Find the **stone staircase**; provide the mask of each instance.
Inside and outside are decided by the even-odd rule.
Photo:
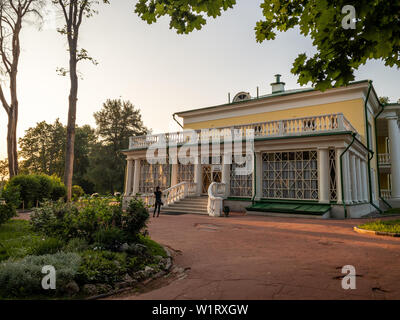
[[[162,207],[161,213],[180,214],[199,214],[208,215],[207,209],[208,201],[208,196],[201,196],[199,197],[189,197],[182,200],[176,202],[168,206]]]

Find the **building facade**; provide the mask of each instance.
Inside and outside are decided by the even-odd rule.
[[[267,212],[316,215],[326,218],[356,218],[374,212],[400,206],[400,104],[381,105],[371,81],[354,82],[346,87],[330,89],[323,92],[311,89],[285,90],[285,85],[277,74],[270,94],[254,97],[246,92],[240,92],[227,104],[180,112],[173,115],[174,119],[179,122],[184,130],[179,132],[130,138],[129,149],[123,151],[127,158],[125,201],[138,195],[151,205],[155,186],[159,186],[164,191],[166,211],[185,200],[201,197],[207,200],[207,214],[221,216],[223,207],[229,207],[231,211],[246,211],[250,214],[261,214]],[[181,160],[183,153],[189,160]]]

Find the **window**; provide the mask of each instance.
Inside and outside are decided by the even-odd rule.
[[[330,172],[329,170],[330,184],[330,201],[337,201],[337,181],[336,162],[336,152],[334,149],[330,149],[329,152],[329,166]]]
[[[179,164],[178,167],[178,183],[185,182],[193,182],[194,180],[194,165],[192,164]]]
[[[141,160],[141,167],[139,189],[139,193],[145,194],[149,194],[153,193],[156,187],[159,186],[163,190],[169,188],[170,184],[170,164],[151,164],[146,160]]]
[[[266,153],[262,154],[263,166],[263,191],[263,197],[273,199],[315,200],[318,200],[318,174],[317,151],[311,151],[282,152]]]
[[[237,175],[236,169],[245,167],[246,163],[241,164],[237,164],[233,155],[232,160],[231,168],[230,183],[230,195],[236,197],[251,197],[253,190],[253,173],[246,175]],[[252,155],[249,155],[246,162],[252,164],[254,160]]]

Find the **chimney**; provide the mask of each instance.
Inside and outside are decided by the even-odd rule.
[[[285,90],[285,83],[280,81],[281,75],[279,74],[277,74],[275,75],[276,81],[275,83],[271,83],[272,88],[272,92],[273,94],[275,93],[284,92]]]

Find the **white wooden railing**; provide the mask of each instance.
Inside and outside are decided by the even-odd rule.
[[[196,184],[191,182],[182,182],[163,191],[162,194],[162,200],[165,207],[172,204],[187,197],[194,195],[196,190]],[[146,205],[150,207],[154,207],[155,202],[155,198],[154,193],[149,194],[141,194],[137,196],[142,199]],[[133,197],[124,197],[128,200]]]
[[[390,154],[388,153],[379,153],[378,156],[379,164],[382,165],[389,165],[391,163]]]
[[[386,199],[391,199],[391,190],[381,189],[381,194],[383,199],[388,200]]]
[[[326,132],[335,132],[348,131],[357,132],[354,128],[341,112],[336,114],[330,114],[308,117],[272,121],[225,127],[214,128],[205,131],[197,130],[190,131],[190,130],[178,132],[154,135],[150,135],[131,137],[129,147],[131,149],[137,149],[146,148],[153,144],[160,143],[164,140],[166,144],[181,145],[187,142],[200,142],[204,134],[210,140],[214,139],[222,141],[226,141],[245,138],[250,129],[254,130],[254,135],[255,139],[259,138],[279,136],[308,135],[307,134]],[[239,136],[234,133],[238,130],[241,132]]]
[[[208,204],[207,208],[209,216],[215,216],[217,217],[222,216],[223,206],[223,201],[225,193],[225,189],[226,187],[225,183],[220,183],[215,182],[211,183],[208,189]]]

